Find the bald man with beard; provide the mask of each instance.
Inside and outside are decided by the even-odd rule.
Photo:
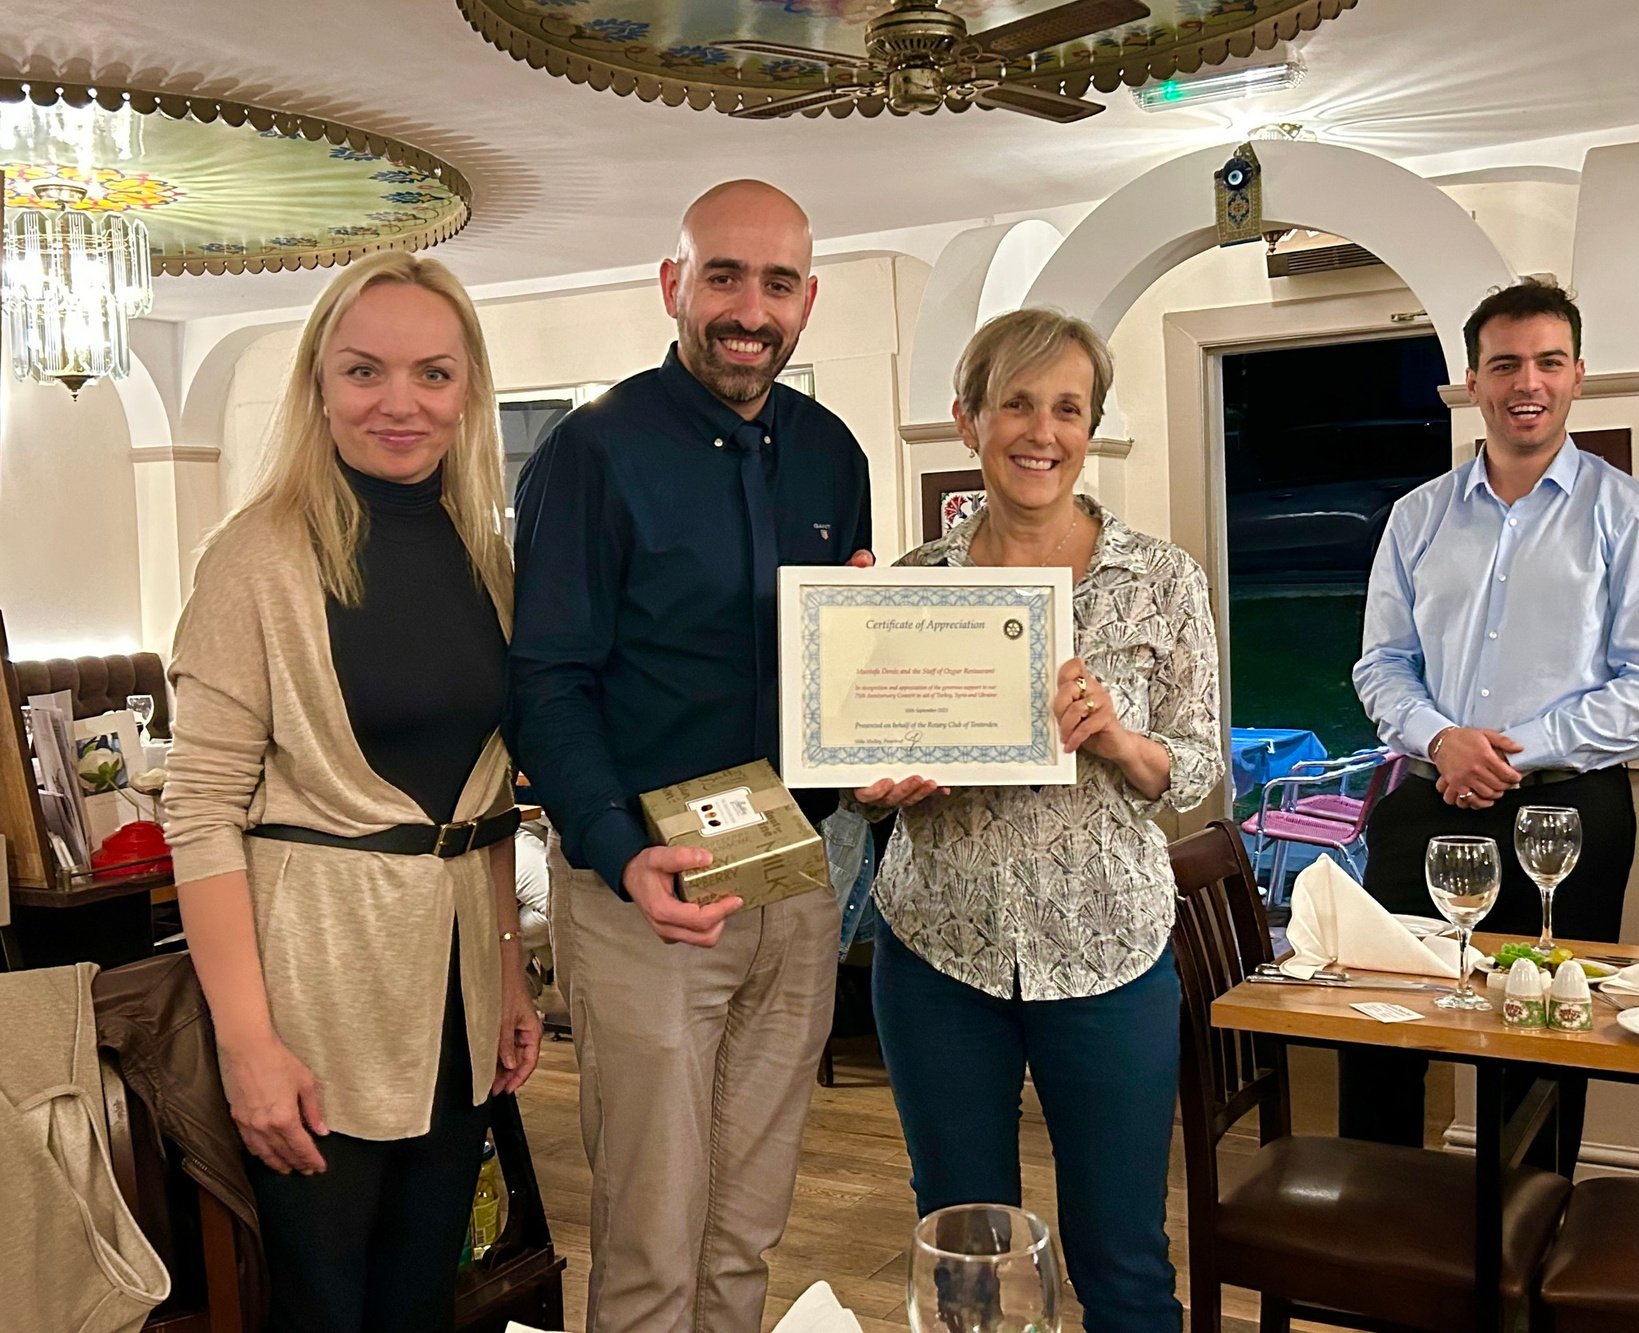
[[[706,192],[686,212],[676,255],[660,265],[661,294],[679,333],[662,366],[627,379],[562,421],[521,475],[516,510],[517,591],[505,734],[561,839],[552,849],[554,959],[558,986],[569,1004],[580,1072],[581,1127],[593,1177],[588,1333],[758,1333],[768,1283],[764,1252],[779,1241],[791,1202],[804,1119],[832,1012],[839,913],[831,894],[811,893],[752,910],[733,898],[702,907],[680,900],[675,875],[710,861],[706,852],[649,845],[637,795],[763,757],[778,765],[775,571],[780,564],[870,564],[870,486],[863,451],[838,417],[775,379],[793,354],[816,297],[808,219],[790,197],[759,181],[731,181]],[[835,809],[835,792],[796,793],[813,822]]]

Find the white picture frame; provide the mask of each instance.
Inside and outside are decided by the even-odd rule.
[[[785,566],[779,570],[781,774],[788,787],[852,787],[918,775],[952,786],[1074,784],[1077,756],[1064,752],[1052,706],[1060,664],[1074,655],[1071,572],[1066,568],[1006,568]]]

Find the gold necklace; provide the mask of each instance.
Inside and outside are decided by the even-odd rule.
[[[1080,511],[1076,510],[1072,515],[1072,519],[1064,534],[1056,545],[1045,558],[1038,562],[1038,567],[1046,567],[1049,563],[1062,549],[1077,529]],[[988,537],[991,528],[988,522],[981,535]],[[994,544],[993,538],[990,544]]]

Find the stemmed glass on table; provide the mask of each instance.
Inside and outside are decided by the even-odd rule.
[[[1057,1305],[1060,1282],[1058,1265],[1048,1229],[1040,1219],[1020,1209],[993,1204],[970,1204],[938,1210],[923,1218],[916,1228],[907,1287],[908,1310],[915,1333],[1060,1333]]]
[[[1543,924],[1537,948],[1546,955],[1555,947],[1552,932],[1552,905],[1555,888],[1575,869],[1581,849],[1582,833],[1579,812],[1571,808],[1539,806],[1526,806],[1519,810],[1515,821],[1514,846],[1520,865],[1537,886],[1541,896]]]
[[[1458,989],[1435,1000],[1437,1008],[1489,1011],[1492,1005],[1469,985],[1468,952],[1473,929],[1494,905],[1500,885],[1500,854],[1494,838],[1471,836],[1441,836],[1430,839],[1425,856],[1425,872],[1430,895],[1438,911],[1457,928],[1460,941]]]
[[[126,706],[133,713],[138,729],[141,741],[145,744],[149,741],[148,726],[155,714],[155,702],[152,696],[147,694],[134,694],[126,697]]]

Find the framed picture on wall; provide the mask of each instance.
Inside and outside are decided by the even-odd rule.
[[[982,470],[974,469],[932,471],[921,474],[922,523],[920,542],[928,542],[943,536],[954,526],[973,514],[984,498],[985,490]]]

